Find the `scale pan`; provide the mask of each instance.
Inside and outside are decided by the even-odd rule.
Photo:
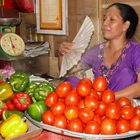
[[[20,24],[21,23],[21,19],[17,18],[0,18],[0,26],[16,26]]]

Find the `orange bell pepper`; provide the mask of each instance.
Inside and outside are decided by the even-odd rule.
[[[2,100],[2,101],[7,99],[11,97],[12,97],[13,93],[13,92],[12,88],[10,84],[5,82],[1,82],[3,83],[0,83],[0,100]]]

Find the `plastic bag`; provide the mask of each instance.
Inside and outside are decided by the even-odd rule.
[[[15,9],[15,4],[13,3],[16,3],[12,0],[4,0],[4,9]]]

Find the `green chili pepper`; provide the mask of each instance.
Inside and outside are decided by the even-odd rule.
[[[37,86],[37,82],[36,84],[33,80],[32,83],[31,81],[26,89],[26,92],[31,96],[35,95],[34,94],[34,92],[38,85]]]
[[[15,72],[12,76],[11,74],[9,81],[11,85],[14,92],[20,92],[25,91],[27,86],[28,86],[29,82],[29,75],[23,72]]]
[[[35,90],[34,94],[34,98],[38,101],[43,100],[45,100],[46,97],[49,93],[54,91],[54,87],[48,82],[44,81],[42,81]]]
[[[37,101],[39,102],[35,102],[29,105],[27,111],[30,117],[35,120],[37,121],[41,121],[41,117],[43,113],[44,112],[48,109],[50,109],[45,105],[45,101]]]

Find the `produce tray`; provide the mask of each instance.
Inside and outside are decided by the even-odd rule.
[[[68,136],[79,138],[86,140],[91,140],[95,139],[93,140],[109,139],[113,140],[114,139],[118,139],[127,138],[140,135],[140,131],[130,131],[126,133],[111,135],[100,135],[102,134],[95,135],[91,134],[79,133],[71,131],[64,129],[58,128],[54,126],[48,125],[41,122],[36,121],[31,118],[27,112],[26,110],[25,114],[28,119],[35,125],[46,130],[56,133]],[[133,100],[133,105],[136,106],[140,105],[140,101],[137,100]]]

